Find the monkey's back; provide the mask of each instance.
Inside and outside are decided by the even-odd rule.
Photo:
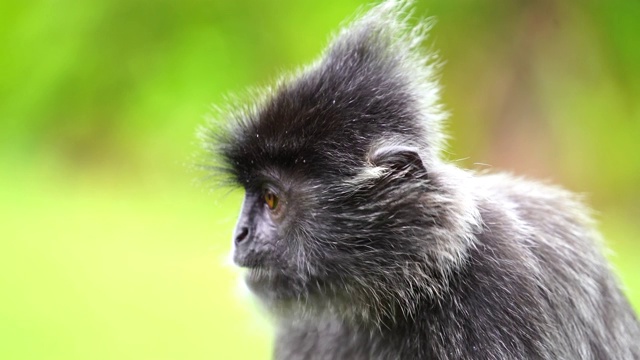
[[[640,359],[640,326],[630,305],[621,290],[616,277],[605,258],[599,234],[595,231],[587,209],[575,195],[558,188],[499,174],[475,176],[474,186],[482,221],[482,231],[477,235],[475,248],[471,249],[467,266],[459,274],[452,294],[463,294],[453,299],[449,310],[459,314],[450,318],[456,322],[476,322],[480,324],[502,324],[502,329],[480,327],[462,337],[462,343],[474,344],[490,341],[507,349],[516,349],[515,354],[547,354],[548,358],[589,359]],[[473,309],[470,314],[464,314],[463,309]],[[475,345],[470,345],[469,355]]]

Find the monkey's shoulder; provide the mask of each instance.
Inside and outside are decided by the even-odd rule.
[[[574,235],[592,237],[596,235],[593,231],[593,222],[589,208],[584,204],[582,196],[571,192],[557,186],[512,176],[508,174],[498,173],[499,174],[481,175],[473,177],[472,186],[478,196],[478,207],[485,217],[500,216],[503,220],[519,226],[521,232],[533,231],[537,233],[555,232],[555,235],[562,236]],[[567,227],[571,230],[584,229],[572,234],[566,231]],[[565,233],[560,233],[563,228]]]

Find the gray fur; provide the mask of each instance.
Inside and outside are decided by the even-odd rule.
[[[426,27],[410,28],[406,22],[406,2],[388,1],[378,5],[338,34],[320,60],[264,93],[253,107],[241,106],[229,112],[229,128],[204,130],[205,147],[213,152],[213,168],[247,191],[234,246],[234,261],[248,270],[247,284],[273,315],[277,328],[276,359],[640,359],[640,326],[603,254],[603,246],[584,205],[573,195],[561,189],[503,175],[483,175],[460,169],[439,158],[444,138],[440,125],[446,116],[438,104],[439,85],[434,81],[434,58],[418,51]],[[284,215],[269,211],[261,198],[266,187],[279,194]]]

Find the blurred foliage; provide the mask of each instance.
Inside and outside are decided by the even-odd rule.
[[[0,359],[246,359],[269,358],[271,331],[266,320],[247,297],[237,295],[237,276],[225,259],[241,193],[208,190],[193,183],[201,175],[188,171],[196,147],[195,130],[214,104],[223,104],[226,94],[240,93],[248,86],[267,84],[285,69],[294,69],[316,58],[330,35],[363,4],[357,1],[184,1],[115,0],[77,1],[0,1],[0,299]],[[638,43],[640,8],[639,1],[462,1],[430,0],[417,3],[416,15],[437,17],[430,41],[446,63],[442,73],[444,102],[452,113],[449,130],[453,136],[447,157],[477,170],[500,169],[549,180],[585,194],[597,212],[605,238],[617,255],[612,256],[636,308],[640,308],[640,224],[640,47]]]

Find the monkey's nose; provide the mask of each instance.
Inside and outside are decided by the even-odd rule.
[[[249,232],[249,228],[245,226],[245,227],[240,228],[235,238],[235,242],[237,246],[239,244],[248,238]]]

